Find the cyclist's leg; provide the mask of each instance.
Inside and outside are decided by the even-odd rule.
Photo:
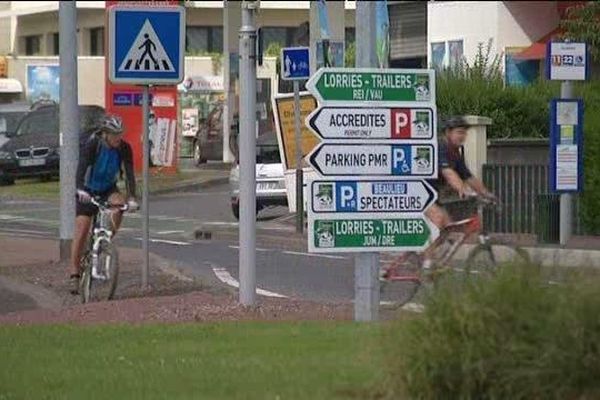
[[[452,221],[447,211],[440,206],[436,203],[431,206],[425,212],[425,214],[432,223],[437,226],[440,231],[441,231]],[[442,234],[423,252],[424,266],[429,267],[432,261],[433,253],[436,247],[443,239]]]
[[[119,191],[114,191],[108,196],[108,200],[110,204],[115,205],[122,205],[126,204],[125,197]],[[116,234],[121,224],[122,220],[122,212],[117,210],[113,210],[112,213],[113,230],[113,234]]]
[[[79,264],[83,247],[90,229],[92,217],[94,216],[98,209],[92,204],[84,204],[77,201],[76,206],[76,213],[74,235],[71,248],[71,261],[69,269],[70,275],[78,275],[81,273]]]

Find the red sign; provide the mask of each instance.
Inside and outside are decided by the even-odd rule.
[[[392,129],[391,137],[394,139],[410,139],[411,137],[412,124],[411,121],[411,109],[391,109]]]
[[[150,88],[150,132],[151,150],[150,159],[151,173],[175,173],[177,169],[178,140],[177,111],[178,94],[176,85],[156,86]],[[136,172],[141,172],[143,159],[142,125],[142,86],[114,84],[108,79],[108,54],[105,54],[105,108],[108,113],[122,116],[125,127],[124,139],[132,146],[134,158],[134,167]],[[105,27],[108,26],[108,9],[116,4],[136,6],[142,5],[153,6],[177,6],[179,1],[106,1]],[[105,29],[105,43],[108,43],[108,29]]]

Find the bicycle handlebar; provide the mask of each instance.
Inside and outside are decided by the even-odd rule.
[[[100,198],[91,196],[90,202],[96,206],[101,209],[108,209],[115,208],[119,210],[124,212],[129,210],[129,204],[117,205],[113,205],[111,204],[107,201],[100,201]]]

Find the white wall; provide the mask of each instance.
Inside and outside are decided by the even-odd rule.
[[[506,47],[528,46],[547,34],[558,26],[560,19],[557,9],[556,2],[548,1],[506,1],[500,3],[499,14],[498,47],[503,50]]]
[[[429,64],[431,60],[431,43],[438,42],[446,42],[450,40],[463,40],[463,52],[468,62],[472,62],[477,52],[478,43],[483,42],[485,47],[490,37],[494,39],[493,51],[498,51],[498,11],[500,2],[490,1],[449,1],[447,2],[428,2],[428,47],[427,52]],[[446,63],[448,59],[448,49],[446,49]]]

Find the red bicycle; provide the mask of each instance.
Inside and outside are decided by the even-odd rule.
[[[380,294],[382,305],[394,307],[403,306],[412,300],[423,284],[433,285],[439,277],[448,272],[462,273],[465,277],[476,276],[488,276],[494,273],[499,261],[512,261],[520,263],[529,263],[529,257],[526,251],[519,247],[489,236],[483,225],[483,211],[487,208],[499,209],[495,202],[480,196],[473,196],[457,202],[465,209],[476,209],[475,214],[470,217],[453,222],[440,231],[440,236],[433,242],[432,261],[430,268],[424,268],[422,254],[414,252],[407,252],[398,254],[390,253],[390,257],[382,258]],[[451,261],[462,245],[474,235],[478,235],[478,243],[468,254],[465,261],[461,263]]]

